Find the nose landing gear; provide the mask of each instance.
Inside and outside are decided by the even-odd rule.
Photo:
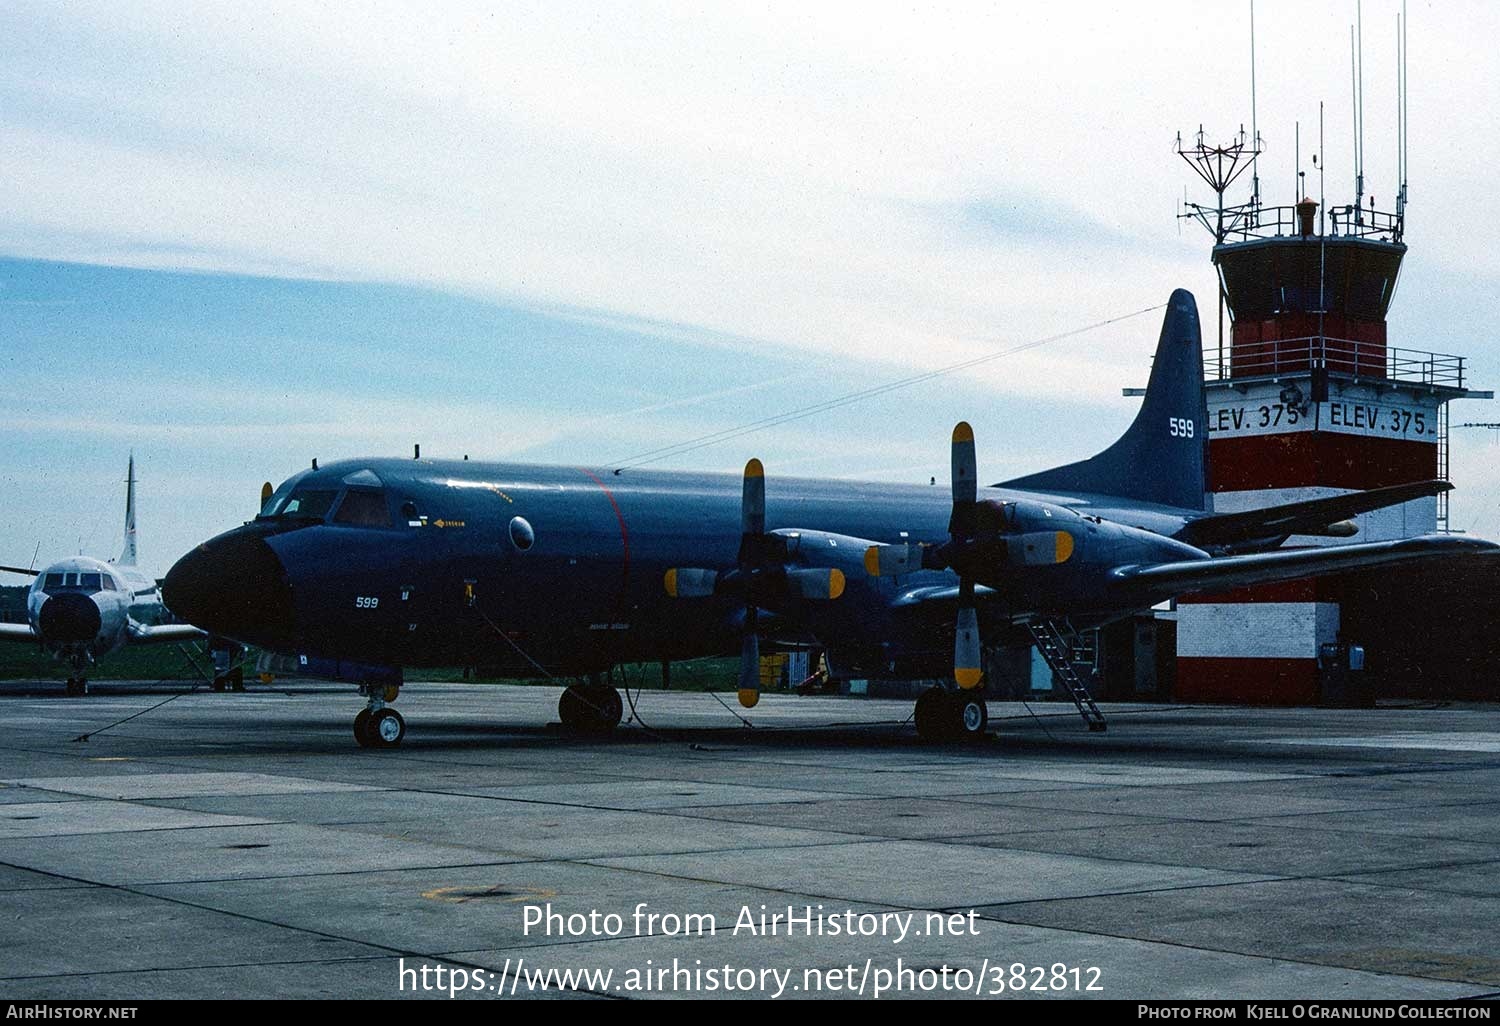
[[[87,682],[84,673],[92,661],[89,654],[75,648],[66,656],[73,673],[66,681],[66,694],[71,697],[83,696],[88,693]]]
[[[363,685],[359,691],[368,698],[367,707],[355,716],[353,731],[357,743],[363,748],[390,749],[399,746],[404,738],[405,728],[404,718],[386,703],[394,701],[399,693],[399,687],[392,685]]]

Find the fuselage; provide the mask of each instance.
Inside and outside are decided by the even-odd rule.
[[[298,474],[278,487],[256,520],[210,540],[179,561],[166,578],[165,598],[175,613],[214,633],[281,652],[396,666],[483,665],[505,674],[580,673],[623,662],[680,659],[732,651],[739,645],[741,606],[730,598],[673,599],[662,586],[666,570],[681,567],[733,568],[741,540],[741,479],[735,475],[445,461],[372,459],[344,461]],[[791,603],[769,612],[772,635],[817,641],[866,673],[948,666],[951,610],[901,599],[928,589],[950,589],[958,578],[942,569],[874,579],[862,571],[868,543],[940,543],[947,539],[952,500],[946,487],[770,477],[766,490],[766,529],[798,533],[791,557],[806,565],[843,569],[849,587],[836,602]],[[1016,503],[1021,515],[1074,536],[1075,550],[1066,562],[994,582],[984,615],[996,627],[1032,615],[1060,613],[1101,622],[1123,613],[1104,598],[1097,576],[1122,563],[1201,558],[1206,554],[1169,537],[1192,512],[1102,498],[981,489],[980,499]]]
[[[131,624],[154,624],[163,609],[156,582],[132,567],[123,567],[88,557],[76,556],[53,563],[35,577],[27,597],[28,620],[41,647],[51,655],[68,659],[81,667],[126,645]]]

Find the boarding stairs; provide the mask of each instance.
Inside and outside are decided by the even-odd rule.
[[[1088,680],[1098,680],[1094,667],[1094,632],[1077,632],[1067,621],[1045,618],[1029,620],[1027,626],[1034,643],[1058,681],[1071,697],[1091,732],[1103,732],[1108,728],[1105,718],[1097,706],[1088,687]]]

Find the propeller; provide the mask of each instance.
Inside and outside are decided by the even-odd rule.
[[[977,510],[976,452],[972,427],[962,420],[954,428],[951,441],[952,512],[950,517],[949,534],[954,543],[961,545],[972,542],[976,528]],[[974,599],[974,578],[957,565],[960,579],[959,599],[956,622],[954,660],[954,676],[961,689],[971,689],[978,686],[983,676],[983,660]]]
[[[790,600],[831,601],[842,596],[847,581],[842,571],[834,567],[807,567],[791,565],[793,553],[801,550],[802,532],[765,532],[765,482],[762,461],[752,458],[745,466],[742,485],[741,539],[734,569],[726,573],[704,568],[671,568],[664,573],[663,583],[668,596],[681,599],[704,598],[722,594],[732,594],[744,602],[741,655],[738,679],[738,699],[744,708],[753,708],[759,701],[760,669],[759,612],[763,605],[773,608]]]
[[[870,576],[887,577],[918,571],[952,569],[960,578],[954,642],[954,677],[961,689],[977,688],[983,677],[982,649],[975,599],[976,583],[985,578],[993,579],[1010,567],[1052,565],[1067,562],[1074,550],[1074,536],[1063,530],[1019,531],[1015,504],[978,500],[975,441],[971,425],[960,421],[953,430],[951,444],[952,511],[949,519],[949,541],[941,545],[901,544],[872,546],[865,551],[864,564]]]

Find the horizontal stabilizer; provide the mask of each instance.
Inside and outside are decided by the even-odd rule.
[[[1447,481],[1431,480],[1338,495],[1253,510],[1209,515],[1190,521],[1175,537],[1197,547],[1206,549],[1267,540],[1279,540],[1293,534],[1325,535],[1331,526],[1356,515],[1422,498],[1434,496],[1453,489]]]
[[[1500,545],[1479,539],[1450,535],[1430,534],[1408,539],[1310,548],[1118,568],[1113,574],[1113,590],[1127,593],[1131,601],[1147,604],[1186,593],[1227,589],[1304,578],[1343,571],[1392,566],[1446,558],[1471,558],[1475,556],[1500,556]]]

